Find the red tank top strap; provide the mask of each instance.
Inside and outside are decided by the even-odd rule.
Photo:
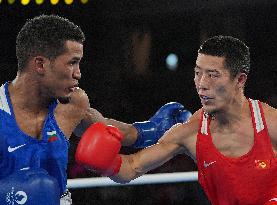
[[[252,119],[252,123],[255,131],[256,141],[260,146],[261,147],[266,148],[265,152],[266,152],[274,157],[275,156],[274,152],[272,148],[271,142],[267,127],[263,109],[262,104],[260,101],[256,100],[248,99],[249,101],[251,111]]]
[[[205,113],[203,109],[202,109],[200,122],[199,123],[198,134],[207,135],[209,135],[210,131],[209,129],[209,125],[211,120],[208,114]]]
[[[267,134],[267,128],[266,123],[262,106],[260,101],[256,100],[248,99],[251,112],[252,119],[252,123],[255,131],[255,133],[259,133],[263,131],[265,131]]]

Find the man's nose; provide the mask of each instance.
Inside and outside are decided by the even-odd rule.
[[[73,78],[78,80],[81,79],[81,72],[79,68],[77,68],[73,73]]]
[[[200,79],[199,78],[199,83],[198,88],[203,90],[207,90],[208,88],[208,83],[209,79],[207,75],[202,75]]]

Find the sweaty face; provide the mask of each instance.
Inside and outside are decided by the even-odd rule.
[[[204,110],[209,113],[213,114],[222,110],[227,109],[230,104],[235,100],[237,88],[236,85],[236,78],[231,80],[230,72],[224,67],[224,63],[225,57],[220,57],[202,54],[199,53],[196,61],[194,82]]]
[[[66,51],[55,59],[50,61],[49,65],[46,69],[46,73],[44,83],[44,85],[49,96],[49,97],[58,99],[62,103],[69,103],[71,95],[78,86],[78,81],[81,77],[81,74],[79,66],[83,55],[83,45],[75,41],[66,41],[65,43]]]

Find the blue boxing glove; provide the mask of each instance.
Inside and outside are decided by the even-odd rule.
[[[182,123],[187,121],[191,115],[191,111],[185,110],[183,105],[177,102],[170,102],[161,107],[155,114],[154,116],[149,119],[149,121],[140,122],[136,122],[132,125],[137,129],[138,133],[138,134],[136,142],[132,145],[135,148],[143,148],[154,144],[162,137],[165,132],[175,124],[178,123]]]
[[[17,171],[5,178],[0,180],[0,204],[17,205],[17,204],[28,205],[60,205],[60,194],[59,187],[58,183],[56,179],[48,175],[48,174],[45,170],[38,168]]]

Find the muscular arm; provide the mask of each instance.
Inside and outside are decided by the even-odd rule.
[[[103,117],[103,116],[100,112],[93,108],[89,108],[84,118],[74,131],[74,135],[75,134],[80,137],[87,128],[92,124],[97,122],[101,122],[108,125],[112,125],[120,129],[121,132],[123,133],[124,137],[122,141],[122,145],[124,146],[128,146],[133,145],[137,138],[137,130],[130,124],[129,124],[112,119],[107,118]]]
[[[80,137],[89,126],[97,122],[100,122],[107,125],[112,125],[118,128],[122,133],[124,137],[121,143],[124,146],[131,146],[138,148],[143,148],[155,144],[158,140],[164,133],[167,130],[173,125],[179,122],[186,122],[192,114],[189,111],[185,110],[183,105],[179,103],[175,102],[171,102],[162,106],[149,120],[141,122],[135,122],[134,124],[130,124],[118,121],[113,119],[105,118],[100,112],[95,109],[91,108],[86,108],[85,113],[79,123],[77,127],[74,131],[75,134]]]
[[[165,133],[163,137],[158,141],[158,143],[150,147],[148,147],[134,154],[130,155],[122,155],[122,162],[119,173],[115,176],[109,177],[113,180],[120,183],[125,183],[130,181],[146,173],[151,170],[156,168],[160,166],[171,159],[175,156],[179,154],[185,154],[189,156],[196,162],[196,141],[198,129],[201,110],[199,110],[190,117],[190,120],[185,123],[181,124],[181,123],[175,125]]]
[[[98,171],[105,176],[109,176],[113,180],[120,183],[125,183],[142,175],[150,170],[155,168],[163,164],[178,154],[185,153],[195,157],[196,143],[196,135],[199,122],[197,115],[192,117],[187,123],[174,125],[171,129],[167,131],[157,144],[148,147],[132,155],[119,155],[120,147],[120,142],[124,136],[115,126],[108,126],[102,123],[96,123],[88,128],[84,134],[78,145],[75,157],[76,161]]]
[[[122,155],[122,162],[119,173],[115,176],[112,176],[111,179],[117,182],[121,183],[125,183],[142,175],[151,170],[156,168],[160,166],[175,156],[179,154],[184,153],[185,149],[182,143],[182,139],[186,133],[187,128],[188,129],[187,125],[180,124],[173,127],[164,135],[163,140],[160,140],[160,142],[152,146],[142,150],[134,154],[130,155]]]

